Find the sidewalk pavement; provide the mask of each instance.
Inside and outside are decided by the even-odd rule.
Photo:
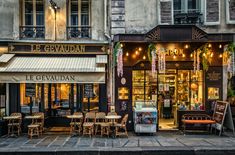
[[[27,135],[23,135],[19,137],[15,138],[10,138],[4,137],[0,138],[0,154],[9,155],[16,154],[20,155],[31,154],[36,155],[40,154],[61,155],[73,155],[77,154],[82,155],[106,155],[110,154],[115,155],[182,155],[202,155],[206,154],[217,155],[223,154],[230,155],[235,155],[235,136],[230,133],[229,135],[224,135],[220,137],[216,135],[202,133],[198,134],[192,134],[192,133],[184,135],[179,131],[169,132],[165,132],[161,131],[153,135],[145,135],[137,136],[131,132],[128,138],[123,137],[114,139],[105,137],[106,138],[102,138],[98,136],[92,138],[80,136],[72,136],[72,137],[68,134],[56,134],[46,133],[42,136],[38,138],[28,139]]]

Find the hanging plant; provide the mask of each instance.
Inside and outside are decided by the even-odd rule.
[[[211,55],[212,51],[210,47],[209,48],[209,43],[207,43],[203,45],[199,48],[198,49],[197,51],[200,53],[200,58],[202,59],[201,61],[203,68],[203,70],[207,71],[209,67],[210,63],[211,65],[212,59]],[[197,64],[200,65],[200,62]],[[198,61],[200,61],[199,59]]]
[[[148,50],[148,58],[151,63],[152,63],[152,51],[156,51],[156,47],[155,44],[151,43],[150,45],[149,43]]]
[[[113,55],[113,63],[115,67],[117,64],[117,57],[118,49],[122,48],[121,47],[121,43],[119,42],[117,42],[114,48]]]

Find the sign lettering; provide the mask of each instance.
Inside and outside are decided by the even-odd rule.
[[[217,81],[221,79],[221,73],[217,73],[213,71],[212,73],[207,73],[207,79],[211,81]]]
[[[40,82],[47,81],[56,81],[54,82],[59,81],[66,81],[64,82],[69,81],[74,81],[76,80],[74,75],[26,75],[26,81],[36,81]]]

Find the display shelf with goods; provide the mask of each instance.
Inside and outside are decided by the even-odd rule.
[[[157,115],[156,102],[154,101],[137,101],[136,103],[135,101],[135,106],[133,110],[134,128],[136,133],[155,133],[157,128]]]

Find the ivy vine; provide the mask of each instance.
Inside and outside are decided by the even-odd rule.
[[[148,47],[148,51],[147,55],[148,53],[148,58],[151,64],[152,62],[152,53],[150,53],[154,50],[156,50],[156,45],[152,43],[151,44],[150,43]]]
[[[113,55],[113,65],[116,66],[117,64],[117,57],[118,49],[121,48],[121,43],[119,42],[117,42],[114,48]]]
[[[202,60],[201,62],[203,67],[203,70],[207,71],[209,69],[209,65],[210,65],[212,61],[212,57],[210,57],[211,49],[211,47],[209,47],[209,43],[207,43],[203,45],[196,50],[199,50],[200,52],[200,56]]]

